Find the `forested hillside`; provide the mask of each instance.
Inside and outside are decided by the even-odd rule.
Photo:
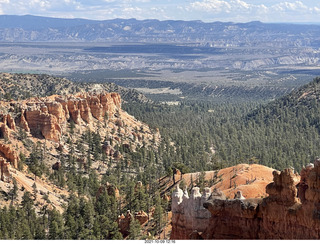
[[[304,165],[315,159],[320,153],[320,135],[319,131],[320,125],[319,83],[320,79],[319,78],[282,98],[265,105],[260,105],[256,103],[245,103],[235,104],[231,103],[189,102],[183,102],[179,106],[159,105],[141,105],[140,107],[127,105],[129,111],[142,120],[152,125],[159,127],[162,134],[168,140],[174,141],[177,149],[170,157],[172,162],[180,162],[194,170],[206,170],[211,167],[219,167],[241,163],[255,162],[275,168],[282,169],[291,166],[298,170]],[[215,151],[215,156],[210,156],[210,148]]]

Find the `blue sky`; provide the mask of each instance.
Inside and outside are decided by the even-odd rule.
[[[297,23],[304,22],[320,22],[320,0],[238,0],[139,0],[0,0],[0,14],[21,15],[29,14],[42,16],[72,18],[81,18],[103,20],[117,18],[156,19],[165,20],[169,19],[182,20],[201,20],[205,22],[221,21],[246,22],[257,20],[264,22],[293,22]]]

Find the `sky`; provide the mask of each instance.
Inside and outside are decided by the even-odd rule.
[[[118,18],[135,18],[140,20],[144,19],[175,20],[201,20],[205,22],[223,21],[240,22],[258,21],[267,22],[320,23],[320,0],[238,0],[0,0],[0,14],[15,15],[24,15],[28,14],[40,16],[67,18],[81,18],[99,20],[104,20]]]

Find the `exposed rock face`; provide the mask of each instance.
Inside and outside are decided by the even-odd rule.
[[[106,115],[111,117],[112,116],[120,109],[121,109],[121,98],[119,94],[115,93],[100,93],[102,94],[92,95],[85,94],[81,96],[81,97],[87,101],[87,102],[84,107],[88,106],[90,108],[92,116],[98,120],[102,121],[105,117]]]
[[[189,197],[187,189],[183,191],[180,189],[178,183],[175,189],[172,194],[172,226],[171,239],[190,239],[194,235],[194,231],[199,232],[203,232],[207,228],[211,214],[203,206],[204,202],[206,202],[210,196],[211,192],[210,188],[205,188],[203,194],[200,194],[198,187],[194,187],[192,190],[190,197]]]
[[[14,102],[14,101],[7,105],[9,107],[13,104],[19,108],[21,112],[20,117],[15,119],[19,122],[19,126],[26,131],[31,133],[35,136],[42,136],[46,139],[56,142],[60,140],[63,128],[68,120],[71,118],[76,124],[91,124],[94,118],[102,122],[107,117],[109,118],[114,116],[121,108],[121,99],[119,94],[115,93],[103,93],[99,94],[81,93],[82,94],[63,96],[54,96],[43,98],[33,98],[20,102]],[[15,121],[10,114],[6,114],[1,116],[3,121],[0,124],[1,133],[2,137],[10,137],[10,130],[16,131]]]
[[[11,131],[16,129],[15,121],[14,120],[11,116],[10,114],[0,114],[0,119],[2,116],[2,122],[0,122],[0,137],[9,138],[10,136]]]
[[[306,166],[307,167],[302,169],[300,174],[301,178],[299,184],[297,185],[298,189],[298,197],[300,198],[301,202],[305,202],[306,201],[306,197],[305,195],[306,191],[308,188],[308,183],[307,181],[309,177],[310,171],[311,173],[312,168],[314,168],[314,164],[310,164]]]
[[[130,225],[131,221],[135,219],[139,221],[140,225],[141,225],[145,224],[148,220],[148,216],[144,211],[140,211],[134,214],[131,213],[129,209],[125,217],[123,214],[117,218],[119,219],[117,220],[120,231],[124,238],[128,236],[130,233]]]
[[[174,206],[172,219],[173,229],[171,239],[189,239],[185,232],[188,228],[188,234],[198,232],[198,238],[209,239],[320,239],[320,180],[320,161],[316,160],[314,165],[309,165],[301,171],[301,180],[298,174],[294,174],[292,169],[285,169],[280,173],[276,171],[273,173],[274,181],[267,186],[266,190],[269,196],[264,198],[248,199],[236,199],[230,200],[222,199],[218,199],[213,196],[203,205],[211,212],[211,217],[207,221],[202,234],[199,225],[191,229],[190,224],[176,220],[181,217],[181,211],[186,212],[188,208],[184,207],[184,210],[177,210],[176,206],[183,206],[180,194],[175,191],[173,195]],[[196,218],[194,218],[188,222],[196,221]],[[190,209],[189,211],[197,212]]]
[[[21,128],[25,130],[26,132],[30,132],[30,129],[28,123],[25,118],[25,112],[26,111],[22,110],[20,120],[20,124]]]
[[[42,136],[46,139],[58,142],[61,136],[61,128],[58,122],[58,118],[48,112],[47,107],[43,107],[39,108],[41,109],[40,111],[38,107],[33,107],[28,110],[25,112],[27,122],[31,132],[35,135],[39,132],[41,132]]]
[[[5,182],[10,182],[12,177],[11,176],[10,172],[9,171],[10,167],[10,163],[5,160],[5,159],[0,157],[0,180],[4,181]]]
[[[144,224],[148,221],[148,217],[147,213],[143,212],[145,211],[140,211],[137,213],[135,213],[135,220],[136,218],[139,222],[141,226],[142,225]]]
[[[261,204],[263,200],[261,199],[240,200],[240,199],[229,200],[213,199],[203,205],[211,212],[212,216],[208,222],[207,229],[200,235],[204,239],[259,239],[258,234],[260,228],[261,220],[257,215],[258,213],[258,208],[259,204]]]
[[[131,213],[129,209],[125,217],[122,213],[122,215],[118,217],[118,223],[119,229],[124,238],[128,236],[130,234],[129,229],[130,231],[130,223],[134,218],[134,217]]]
[[[296,184],[298,184],[298,182],[299,178],[295,175],[294,175],[292,170],[290,169],[285,169],[280,173],[276,171],[273,172],[274,180],[275,181],[266,186],[266,191],[269,195],[268,199],[270,200],[268,201],[276,202],[283,205],[291,206],[299,201],[297,197],[297,189]]]
[[[114,93],[90,94],[86,93],[82,94],[65,96],[54,96],[46,98],[34,100],[27,103],[27,109],[25,112],[25,116],[21,116],[21,124],[26,130],[30,129],[33,134],[40,130],[42,135],[46,139],[58,142],[61,136],[62,130],[62,125],[66,123],[70,117],[76,124],[86,123],[91,125],[93,117],[101,121],[102,121],[105,114],[112,116],[121,108],[121,100],[119,95]]]
[[[108,195],[113,196],[118,199],[120,196],[120,194],[118,188],[111,184],[107,182],[106,183],[106,184],[99,187],[98,191],[96,195],[96,198],[100,198],[98,197],[105,192],[107,192]]]
[[[3,138],[9,138],[10,136],[10,131],[6,124],[0,122],[0,137]]]
[[[11,175],[9,170],[11,165],[16,168],[18,167],[18,163],[19,159],[17,152],[12,148],[12,145],[7,145],[3,143],[0,142],[0,180],[7,182],[11,181]],[[0,137],[7,138],[7,140],[10,136],[11,132],[15,130],[16,128],[15,122],[13,118],[12,118],[10,114],[1,114],[2,120],[2,122],[0,122]]]
[[[18,168],[18,165],[19,157],[17,153],[12,147],[11,145],[3,144],[0,141],[0,160],[1,158],[2,157],[11,163],[11,164],[14,168]]]
[[[12,177],[9,169],[12,165],[14,168],[18,168],[18,165],[19,157],[17,153],[12,147],[11,145],[2,144],[0,141],[0,180],[7,182],[10,182]]]
[[[3,119],[3,123],[7,125],[10,129],[15,130],[16,128],[15,122],[11,116],[10,114],[6,114],[8,115],[4,115]]]
[[[257,198],[266,197],[267,195],[265,191],[266,186],[273,181],[273,174],[274,169],[262,165],[254,164],[239,164],[234,166],[214,171],[205,171],[204,177],[207,182],[212,182],[212,185],[206,185],[212,189],[210,190],[218,189],[224,193],[229,199],[234,198],[235,194],[240,190],[245,198]],[[188,173],[179,175],[179,171],[174,169],[174,178],[167,179],[170,180],[170,184],[166,184],[170,187],[174,184],[174,179],[176,183],[177,182],[183,179],[186,185],[190,186],[191,184],[195,184],[196,179],[200,178],[200,172],[192,173]]]

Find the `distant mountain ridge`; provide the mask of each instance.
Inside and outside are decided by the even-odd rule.
[[[16,15],[0,15],[0,28],[20,28],[28,30],[40,30],[46,28],[52,28],[71,27],[80,25],[91,24],[95,24],[99,22],[99,21],[90,20],[82,19],[71,19],[53,18],[37,16],[27,15],[20,16]]]
[[[170,20],[162,21],[156,20],[116,19],[99,21],[97,20],[75,19],[65,19],[42,17],[27,15],[23,16],[5,15],[0,15],[0,42],[17,42],[42,41],[46,42],[65,41],[76,42],[74,41],[89,42],[173,42],[178,43],[195,42],[201,45],[233,47],[236,46],[257,46],[266,45],[272,47],[276,42],[277,47],[282,46],[312,46],[320,47],[320,26],[316,25],[288,24],[268,24],[257,21],[246,23],[219,22],[207,23],[200,21],[182,21]]]

